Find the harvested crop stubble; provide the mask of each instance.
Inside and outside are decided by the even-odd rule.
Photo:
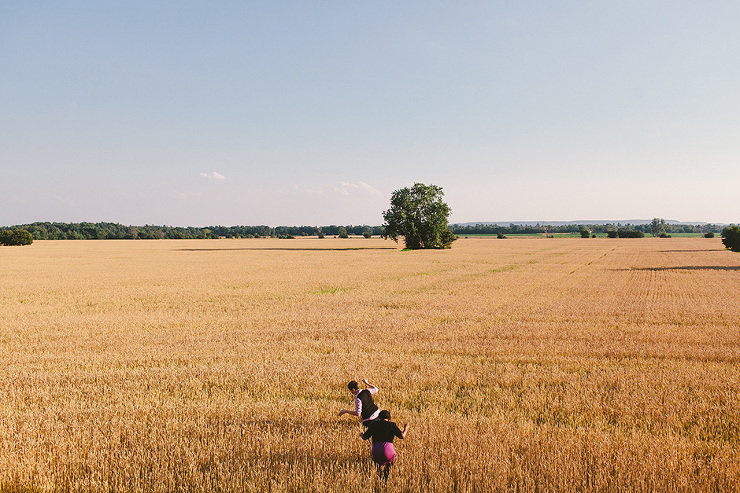
[[[30,247],[0,251],[0,490],[169,492],[174,491],[375,491],[377,480],[357,423],[335,413],[351,404],[346,381],[366,377],[382,389],[376,400],[399,422],[413,423],[407,439],[397,444],[399,458],[388,482],[388,491],[736,491],[740,485],[740,257],[724,251],[719,239],[470,239],[457,240],[452,250],[403,252],[378,239],[90,241],[37,241]]]

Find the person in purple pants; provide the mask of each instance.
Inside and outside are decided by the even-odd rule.
[[[405,424],[403,430],[400,430],[396,424],[390,421],[390,412],[386,410],[382,410],[379,414],[378,419],[372,422],[364,433],[359,434],[364,441],[372,437],[372,444],[371,455],[376,465],[379,476],[387,480],[391,467],[396,459],[396,452],[393,443],[394,438],[404,439],[408,431],[409,423]]]

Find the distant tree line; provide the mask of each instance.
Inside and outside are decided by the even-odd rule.
[[[104,222],[92,223],[86,222],[78,223],[36,222],[31,224],[0,227],[0,231],[13,231],[21,229],[29,232],[33,240],[86,239],[195,239],[218,238],[258,238],[262,237],[289,238],[304,236],[332,237],[363,236],[383,236],[386,230],[381,226],[355,225],[304,226],[229,226],[183,227],[149,225],[139,226],[128,226],[117,223]],[[604,234],[615,237],[638,237],[645,234],[664,235],[670,233],[717,234],[722,232],[724,226],[711,224],[672,224],[661,222],[659,228],[655,228],[655,224],[605,224],[525,225],[512,223],[507,226],[485,224],[469,225],[452,224],[447,227],[455,236],[476,235],[495,235],[499,236],[521,234],[527,235],[544,234],[580,234],[584,236],[586,231],[592,234]]]
[[[652,223],[640,224],[619,223],[613,224],[592,224],[536,225],[524,225],[511,223],[507,226],[488,224],[466,225],[451,224],[449,228],[453,233],[459,236],[470,235],[494,235],[517,234],[531,235],[540,234],[559,234],[580,233],[586,230],[596,234],[607,234],[611,232],[616,237],[629,237],[631,233],[625,233],[619,234],[620,231],[629,232],[636,232],[653,234],[654,228]],[[711,224],[673,224],[662,222],[660,233],[693,233],[697,234],[718,233],[722,231],[723,226]]]
[[[87,222],[77,223],[36,222],[31,224],[18,225],[9,227],[0,227],[0,231],[24,230],[29,232],[33,240],[55,240],[68,239],[72,240],[95,239],[196,239],[219,238],[257,238],[261,237],[294,238],[300,236],[335,236],[362,235],[366,237],[383,235],[383,228],[379,226],[353,225],[340,226],[336,225],[324,226],[281,226],[277,227],[263,226],[234,226],[182,227],[148,225],[140,226],[127,226],[116,223],[105,222],[91,223]]]

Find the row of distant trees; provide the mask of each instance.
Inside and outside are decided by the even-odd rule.
[[[631,231],[658,236],[662,234],[679,233],[692,233],[696,234],[715,233],[721,233],[724,225],[708,224],[670,224],[659,218],[650,223],[640,224],[619,223],[613,224],[594,224],[530,225],[510,224],[506,226],[491,224],[463,225],[452,224],[448,227],[453,233],[460,236],[478,234],[492,235],[505,234],[556,234],[579,233],[585,230],[595,234],[608,234],[613,231],[618,237],[620,231]]]
[[[36,222],[31,224],[11,226],[0,230],[13,230],[22,229],[28,231],[34,240],[81,239],[181,239],[287,237],[310,236],[346,236],[353,235],[376,236],[383,235],[386,229],[381,226],[356,225],[302,226],[229,226],[183,227],[150,225],[138,226],[127,226],[117,223],[105,222],[91,223],[87,222],[77,223]],[[711,224],[669,224],[662,220],[654,220],[653,224],[605,224],[529,225],[511,224],[504,226],[487,224],[467,225],[452,224],[447,227],[456,236],[475,235],[541,234],[581,233],[586,230],[593,234],[610,234],[615,237],[624,237],[640,233],[658,236],[673,233],[721,233],[724,226]]]
[[[68,239],[72,240],[93,239],[186,239],[274,237],[281,238],[304,236],[342,236],[356,235],[373,236],[382,235],[384,230],[381,226],[353,225],[338,226],[334,225],[317,227],[313,226],[232,226],[182,227],[147,225],[143,226],[127,226],[117,223],[104,222],[92,223],[87,222],[77,223],[37,222],[30,224],[19,225],[0,229],[2,231],[26,230],[34,240],[51,240]]]

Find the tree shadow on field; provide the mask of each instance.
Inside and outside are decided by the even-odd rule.
[[[398,248],[390,246],[392,247],[355,247],[333,248],[319,248],[321,247],[312,248],[300,247],[302,248],[279,247],[242,248],[184,248],[176,249],[176,251],[203,252],[232,251],[345,251],[368,250],[395,250]]]
[[[643,271],[664,271],[687,270],[706,270],[729,271],[740,271],[740,266],[678,266],[674,267],[635,267],[624,269],[616,269],[614,270]]]
[[[690,253],[709,252],[713,252],[724,251],[724,248],[712,248],[708,249],[678,249],[662,250],[658,253]]]

